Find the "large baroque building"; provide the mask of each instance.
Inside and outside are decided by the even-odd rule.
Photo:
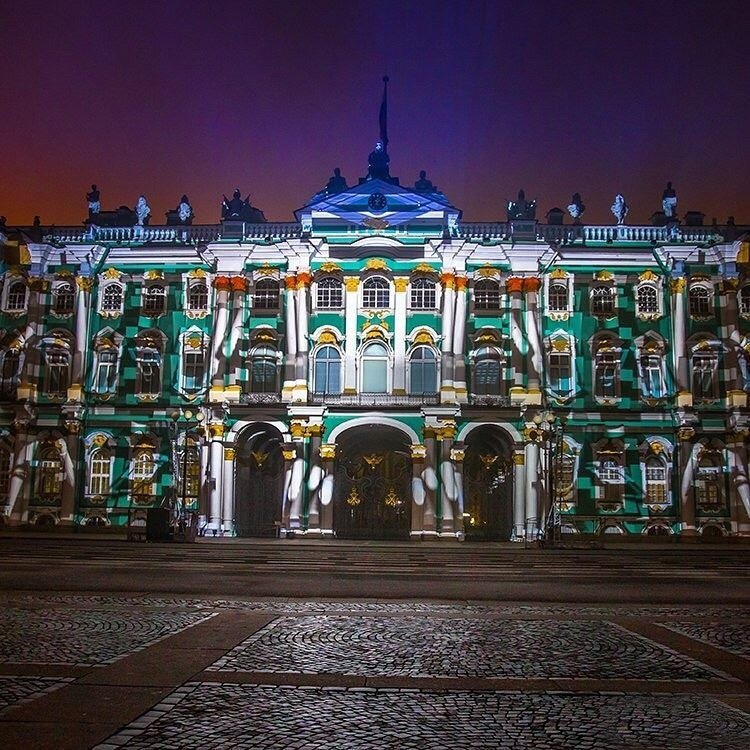
[[[620,224],[596,226],[563,222],[563,212],[553,209],[542,224],[523,195],[511,205],[507,222],[471,223],[423,175],[413,188],[400,186],[373,151],[368,176],[351,188],[337,175],[287,223],[268,222],[235,194],[216,225],[195,225],[184,205],[162,226],[148,226],[143,206],[104,213],[90,194],[91,219],[80,227],[0,227],[4,256],[0,304],[0,519],[6,528],[34,526],[133,528],[146,523],[149,508],[168,507],[175,517],[193,511],[207,534],[374,538],[526,540],[565,534],[675,535],[710,538],[750,536],[747,395],[750,390],[750,247],[741,227],[704,225],[694,214],[681,223],[660,214],[647,226]]]

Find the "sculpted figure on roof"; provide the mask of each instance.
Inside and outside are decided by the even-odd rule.
[[[624,197],[622,194],[617,194],[611,207],[611,210],[617,221],[617,225],[623,225],[629,209]]]
[[[339,167],[335,167],[333,175],[328,181],[326,188],[326,192],[329,194],[339,193],[347,189],[348,185],[346,179],[341,175],[341,171]]]
[[[676,219],[677,194],[670,181],[663,192],[662,199],[662,205],[665,216],[669,219]]]
[[[508,201],[507,206],[508,220],[511,221],[517,219],[526,219],[528,220],[535,219],[536,200],[527,201],[525,198],[525,191],[520,189],[516,201]]]
[[[415,189],[419,192],[437,192],[437,189],[430,180],[426,178],[426,170],[421,170],[419,174],[419,179],[415,183]]]
[[[390,158],[388,155],[382,140],[378,140],[373,151],[368,155],[368,176],[372,179],[390,180],[389,167]]]
[[[570,215],[574,220],[574,223],[580,223],[580,219],[585,210],[585,205],[582,201],[581,194],[576,192],[573,195],[570,203],[567,208]]]

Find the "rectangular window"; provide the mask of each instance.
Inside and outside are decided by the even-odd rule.
[[[600,398],[615,398],[617,395],[617,386],[619,359],[615,354],[609,353],[597,354],[596,363],[596,372],[595,395]]]
[[[204,380],[205,358],[202,350],[189,350],[184,352],[184,389],[190,391],[196,391],[202,389],[204,385]]]
[[[106,349],[98,352],[98,358],[95,382],[94,387],[95,392],[101,394],[111,392],[114,388],[117,375],[117,362],[118,356],[116,351],[111,349]]]
[[[69,386],[69,356],[67,352],[53,351],[48,351],[46,357],[46,365],[45,380],[46,386],[45,391],[47,395],[54,396],[61,396],[66,394]]]
[[[641,385],[642,395],[647,398],[662,398],[666,393],[666,387],[664,381],[662,366],[662,357],[657,354],[649,354],[641,356],[641,371],[642,381]]]
[[[571,357],[569,352],[551,352],[549,358],[550,388],[554,391],[562,394],[569,393],[573,390],[572,382]]]
[[[695,354],[692,359],[693,379],[693,395],[696,399],[711,400],[716,398],[717,392],[716,372],[718,365],[717,357],[709,352],[708,354]]]
[[[137,359],[140,377],[138,387],[138,392],[142,394],[158,395],[161,389],[160,384],[160,364],[161,358],[158,352],[151,350],[145,350],[138,353]]]

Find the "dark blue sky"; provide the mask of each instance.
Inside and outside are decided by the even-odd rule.
[[[391,172],[411,185],[421,168],[471,220],[503,220],[505,201],[521,187],[538,200],[541,216],[554,205],[565,207],[574,191],[582,192],[589,222],[612,222],[609,207],[616,192],[625,193],[633,223],[645,222],[658,207],[665,182],[672,179],[679,193],[679,214],[694,208],[722,221],[730,214],[750,223],[750,64],[750,2],[360,2],[128,2],[26,2],[6,0],[0,4],[2,43],[0,142],[0,211],[12,223],[26,223],[39,213],[44,223],[77,224],[86,216],[85,191],[97,181],[105,208],[134,203],[141,191],[148,197],[156,224],[185,191],[194,205],[198,223],[218,220],[220,196],[238,186],[273,220],[292,220],[292,211],[323,186],[335,165],[352,183],[366,172],[366,158],[377,136],[382,74],[390,75],[389,123]]]

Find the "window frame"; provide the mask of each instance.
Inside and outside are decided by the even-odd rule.
[[[264,343],[255,345],[250,351],[248,358],[248,385],[249,393],[256,394],[278,394],[280,390],[279,377],[278,349],[270,344]],[[258,379],[256,375],[256,360],[262,367],[262,378]],[[272,381],[266,376],[273,371],[272,388],[265,387]],[[263,388],[257,388],[260,384]]]
[[[105,316],[112,316],[121,315],[124,309],[125,287],[123,283],[119,281],[113,280],[107,282],[101,286],[99,298],[99,313]],[[111,293],[116,291],[116,296]],[[116,300],[117,305],[113,304]]]
[[[342,354],[339,348],[331,344],[324,344],[317,348],[313,355],[312,379],[313,393],[318,396],[335,395],[340,395],[342,392],[342,371],[343,359]],[[337,380],[337,388],[329,388],[330,375],[334,372]],[[324,372],[324,383],[325,387],[321,388],[321,379],[320,372],[321,368]],[[336,357],[327,357],[329,351],[335,352]],[[322,356],[325,352],[327,356]]]
[[[91,452],[89,458],[88,487],[88,494],[95,496],[106,496],[111,494],[112,486],[112,481],[113,455],[111,449],[106,446],[97,446]],[[106,470],[101,469],[106,465]]]
[[[141,306],[141,314],[147,317],[154,318],[161,317],[167,313],[168,286],[160,280],[160,281],[145,285],[142,291]]]
[[[254,282],[252,299],[254,312],[272,313],[278,313],[281,308],[281,290],[278,280],[271,278],[261,278]]]
[[[414,396],[435,396],[439,391],[439,357],[433,347],[424,344],[420,344],[413,347],[408,356],[408,394]],[[421,372],[420,376],[424,382],[421,390],[415,390],[415,369]],[[433,388],[428,390],[424,386],[426,380],[425,376],[429,376],[433,378]],[[420,355],[425,353],[429,351],[430,357],[416,357],[415,355]]]
[[[416,277],[410,281],[409,288],[409,309],[417,311],[433,311],[437,309],[437,285],[434,280],[424,277]]]
[[[375,310],[387,310],[391,309],[392,295],[391,283],[386,277],[378,275],[368,277],[362,282],[361,303],[362,309]]]
[[[363,394],[382,395],[391,393],[392,389],[392,369],[391,365],[392,357],[392,353],[390,349],[384,341],[370,341],[363,346],[360,353],[359,362],[359,392]],[[385,365],[385,382],[382,390],[366,390],[364,386],[368,376],[368,363],[382,363]],[[385,353],[376,355],[368,354],[368,350],[372,349],[377,346],[382,348]],[[369,373],[371,378],[373,373]],[[372,370],[372,364],[369,369]]]
[[[475,281],[472,286],[472,307],[475,312],[487,314],[490,313],[499,313],[503,311],[503,297],[499,281],[491,278],[482,278]]]
[[[15,276],[6,279],[4,295],[4,312],[11,314],[23,314],[28,310],[29,292],[28,282],[22,277]],[[22,293],[18,291],[22,289]]]
[[[323,310],[341,310],[344,306],[344,286],[342,281],[334,276],[325,276],[316,281],[316,309]]]
[[[52,313],[56,316],[63,317],[67,317],[74,314],[76,301],[76,289],[74,283],[67,281],[61,281],[53,287],[52,294],[53,298],[52,309]],[[61,306],[61,300],[66,302],[66,306]]]

